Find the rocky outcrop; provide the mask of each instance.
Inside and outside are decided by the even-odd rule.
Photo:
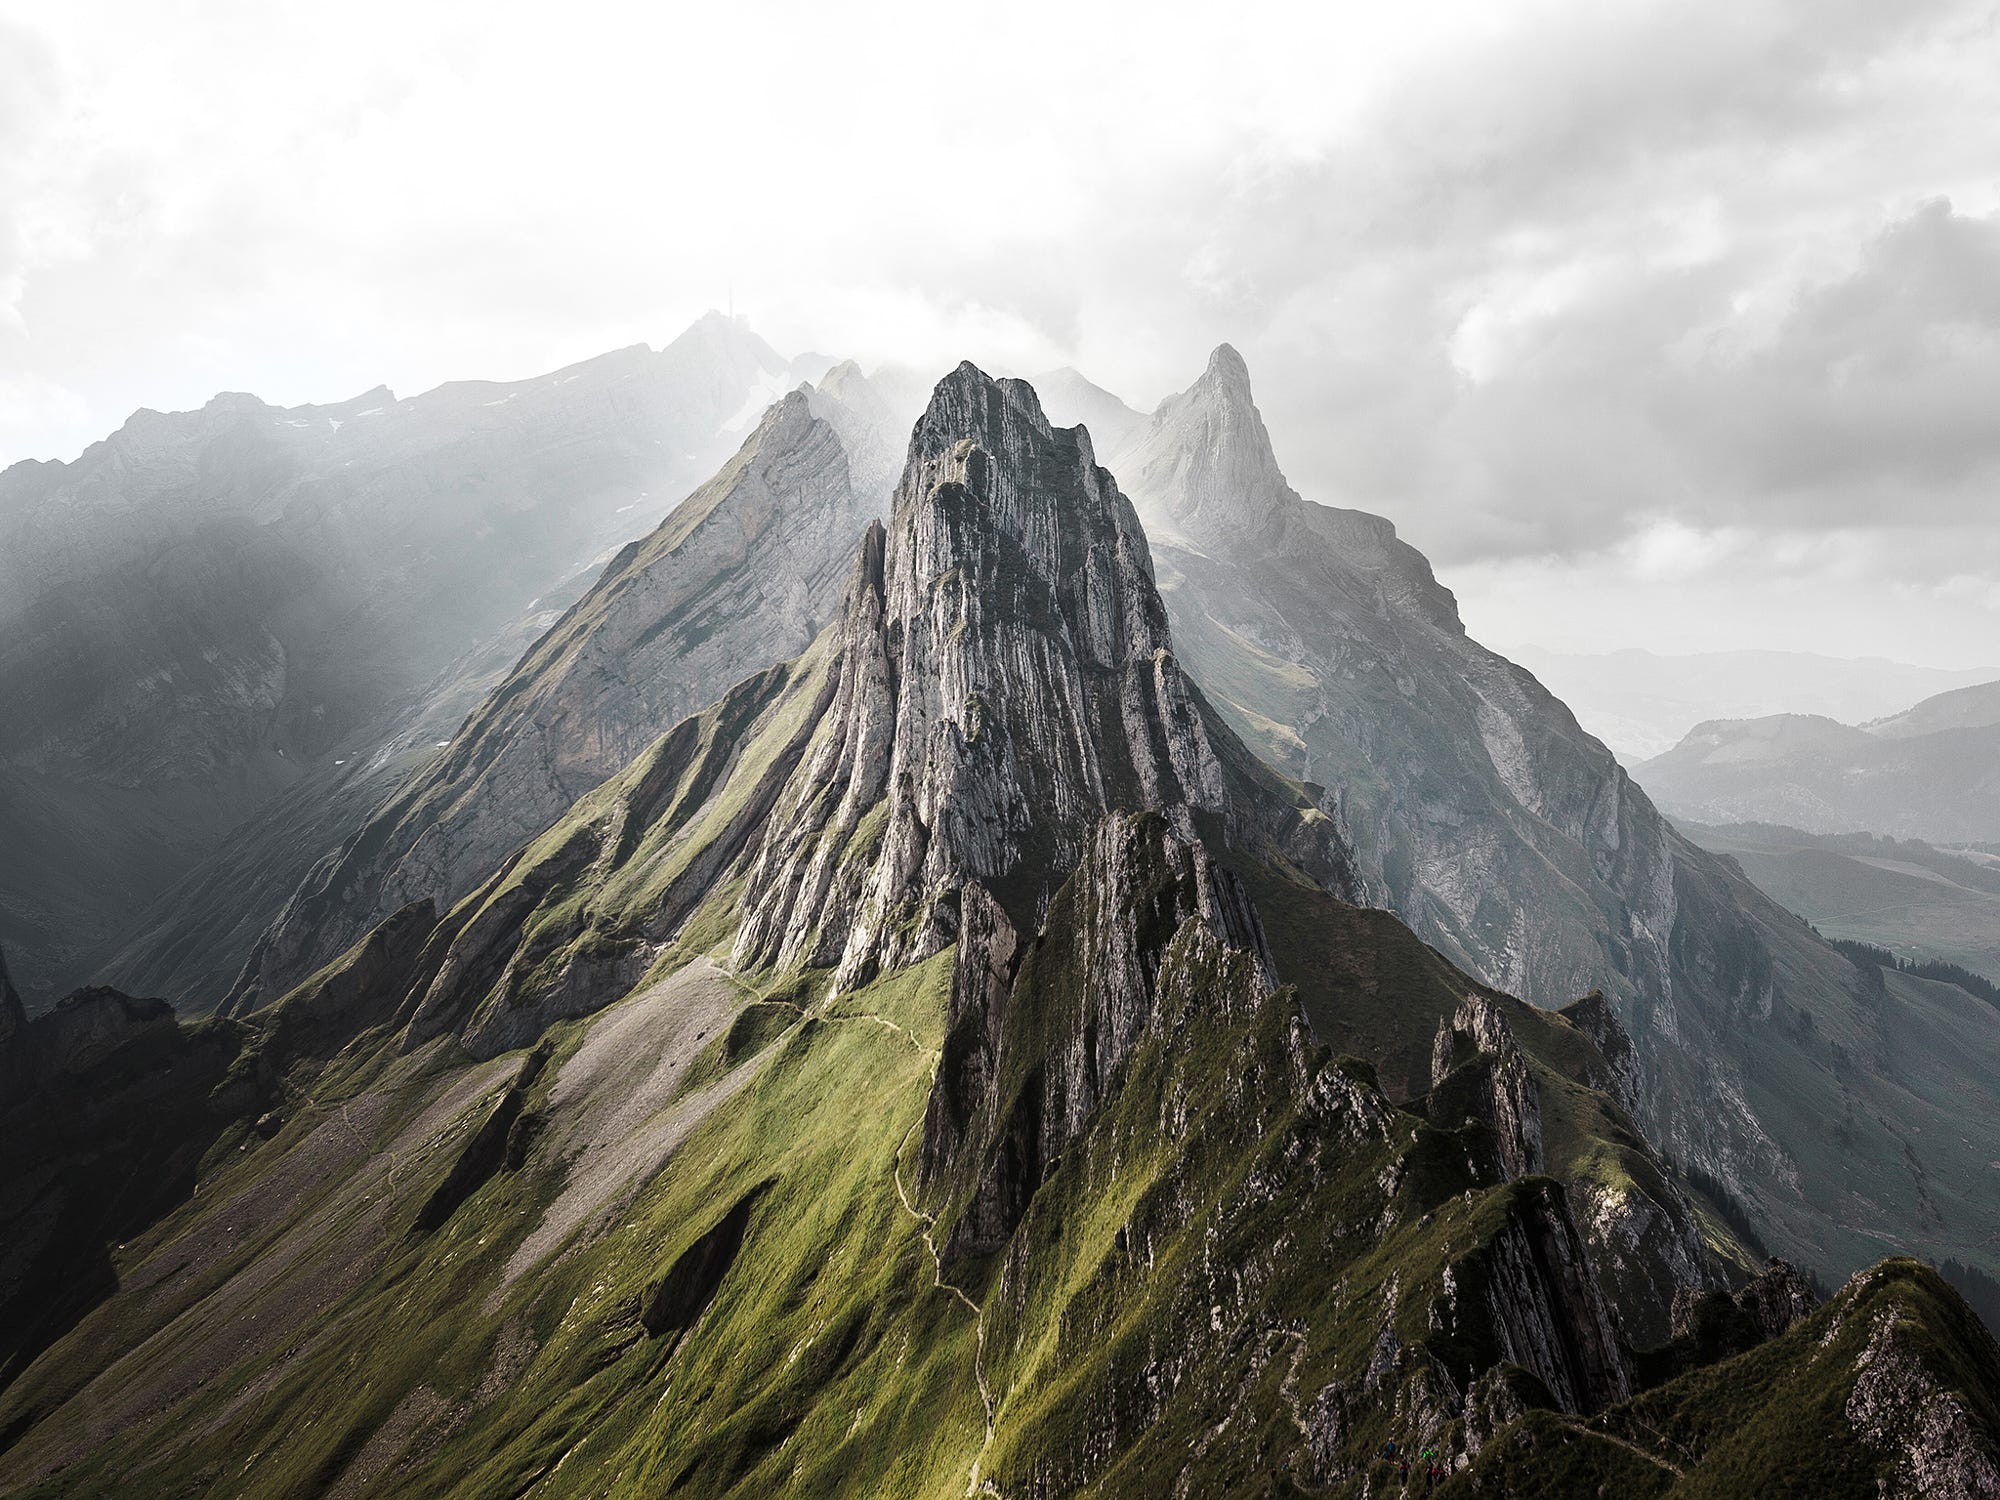
[[[1968,1408],[1966,1393],[1946,1388],[1924,1352],[1925,1336],[1894,1308],[1878,1312],[1869,1326],[1868,1343],[1857,1360],[1858,1372],[1845,1407],[1846,1418],[1862,1441],[1886,1458],[1890,1472],[1882,1479],[1880,1493],[1891,1500],[1918,1500],[1949,1495],[1971,1500],[2000,1500],[2000,1452],[1996,1452],[1989,1426],[1984,1433]]]
[[[1562,1185],[1546,1178],[1524,1183],[1510,1204],[1509,1219],[1483,1257],[1484,1301],[1502,1357],[1536,1374],[1562,1410],[1589,1413],[1632,1395],[1631,1374],[1617,1336],[1612,1313],[1590,1267],[1584,1244],[1570,1215]]]
[[[2000,1372],[2000,1353],[1991,1337],[1938,1281],[1931,1289],[1944,1295],[1944,1306],[1921,1306],[1908,1296],[1879,1296],[1885,1285],[1899,1279],[1888,1262],[1855,1275],[1835,1303],[1850,1304],[1822,1339],[1822,1346],[1835,1342],[1848,1318],[1866,1318],[1866,1343],[1854,1357],[1854,1382],[1846,1401],[1846,1421],[1887,1470],[1878,1481],[1882,1494],[1900,1500],[1947,1494],[1973,1500],[2000,1500],[2000,1457],[1993,1386],[1980,1387],[1979,1375]],[[1972,1346],[1954,1338],[1954,1322],[1972,1335]]]
[[[1192,692],[1175,664],[1138,519],[1079,431],[1052,429],[1024,383],[992,380],[968,363],[943,380],[914,432],[890,530],[866,542],[841,634],[840,686],[802,774],[786,793],[751,871],[737,964],[834,963],[841,988],[940,950],[957,933],[956,891],[972,880],[987,887],[1017,926],[1032,927],[1106,810],[1151,807],[1222,813],[1223,780]],[[849,884],[834,881],[862,817],[886,801],[878,848]]]
[[[1489,996],[1469,993],[1452,1019],[1441,1024],[1434,1043],[1429,1111],[1434,1124],[1451,1129],[1467,1118],[1477,1119],[1491,1130],[1501,1181],[1543,1172],[1545,1165],[1538,1098],[1525,1055],[1498,1005]]]
[[[1325,809],[1341,826],[1369,890],[1456,961],[1495,986],[1546,1005],[1601,985],[1662,997],[1671,993],[1667,941],[1674,921],[1671,857],[1662,823],[1610,757],[1531,676],[1472,642],[1426,560],[1379,517],[1307,503],[1283,479],[1238,354],[1223,345],[1193,387],[1163,402],[1149,426],[1113,457],[1153,532],[1177,638],[1197,678],[1230,686],[1219,705],[1234,727],[1285,770],[1327,787]]]
[[[1248,959],[1252,995],[1275,990],[1272,963],[1259,920],[1235,877],[1216,864],[1206,848],[1160,815],[1111,815],[1099,825],[1017,977],[1008,974],[1016,940],[1003,912],[978,888],[963,904],[971,937],[954,968],[944,1059],[927,1105],[919,1181],[929,1189],[957,1174],[976,1171],[976,1186],[944,1249],[946,1259],[990,1253],[1006,1244],[1048,1164],[1056,1160],[1119,1086],[1124,1069],[1142,1039],[1160,1025],[1158,978],[1170,946],[1182,944],[1181,962],[1206,945]],[[1036,999],[1025,1007],[1012,1003],[1016,985]]]
[[[1643,1117],[1642,1075],[1632,1040],[1602,990],[1595,990],[1560,1010],[1561,1015],[1591,1040],[1597,1066],[1590,1066],[1587,1082],[1611,1096],[1634,1121]]]
[[[801,388],[814,416],[826,422],[835,431],[847,456],[852,489],[870,508],[869,514],[887,514],[902,469],[908,420],[899,420],[889,402],[851,359],[834,365],[818,381]]]
[[[405,906],[378,925],[349,952],[288,995],[281,1005],[258,1012],[263,1054],[275,1064],[294,1057],[330,1057],[369,1028],[392,1022],[408,991],[412,974],[420,970],[423,951],[438,928],[437,911],[428,899]]]
[[[174,1008],[163,1000],[134,998],[109,987],[88,987],[75,991],[33,1022],[35,1063],[43,1079],[67,1079],[81,1075],[124,1048],[175,1028]]]
[[[1734,1291],[1687,1286],[1676,1297],[1672,1311],[1672,1339],[1665,1347],[1646,1356],[1645,1363],[1653,1381],[1742,1353],[1783,1335],[1818,1309],[1819,1300],[1795,1266],[1773,1258],[1758,1275]]]
[[[266,1105],[270,1084],[244,1057],[246,1034],[231,1022],[182,1027],[165,1001],[136,998],[102,987],[75,992],[42,1015],[27,1019],[0,964],[0,1131],[8,1145],[0,1157],[0,1389],[12,1381],[35,1355],[117,1287],[107,1256],[109,1246],[145,1228],[188,1196],[204,1153],[226,1127],[255,1117]]]

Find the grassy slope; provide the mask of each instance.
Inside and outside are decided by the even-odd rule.
[[[984,1430],[971,1370],[972,1314],[935,1285],[919,1222],[902,1204],[893,1171],[928,1090],[944,969],[940,959],[890,979],[771,1041],[755,1083],[702,1123],[604,1238],[578,1244],[503,1291],[504,1266],[564,1184],[563,1164],[538,1158],[486,1184],[432,1237],[399,1236],[491,1100],[490,1088],[463,1105],[393,1180],[381,1154],[348,1158],[349,1181],[318,1190],[296,1183],[256,1241],[208,1268],[161,1307],[145,1296],[116,1298],[34,1383],[43,1392],[84,1392],[65,1417],[7,1458],[8,1480],[74,1441],[103,1445],[29,1494],[287,1495],[337,1491],[354,1464],[375,1468],[367,1493],[498,1495],[540,1482],[537,1494],[651,1493],[676,1480],[685,1491],[958,1493]],[[679,1356],[639,1325],[641,1299],[685,1247],[758,1184],[746,1265],[727,1279]],[[333,1085],[279,1138],[209,1179],[203,1195],[125,1259],[127,1277],[142,1282],[183,1253],[341,1119]],[[200,1343],[266,1315],[288,1325],[213,1360],[196,1387],[180,1381],[173,1421],[97,1432],[89,1414],[159,1390],[158,1355],[102,1367],[104,1355],[165,1327],[176,1341]],[[356,1283],[290,1327],[286,1306],[312,1294],[300,1283],[263,1283],[275,1246],[296,1254],[299,1281],[336,1270],[297,1242],[359,1217],[388,1248]],[[435,1099],[436,1064],[377,1051],[350,1084],[356,1109],[405,1120]],[[538,1098],[588,1027],[566,1024]],[[905,1029],[872,1020],[875,1005]]]
[[[939,1041],[949,952],[826,1006],[811,976],[747,986],[707,1076],[756,1065],[748,1084],[701,1122],[625,1209],[511,1286],[504,1268],[566,1183],[566,1167],[544,1150],[486,1183],[432,1236],[400,1233],[486,1114],[517,1058],[465,1070],[442,1045],[405,1058],[372,1033],[317,1079],[276,1140],[221,1142],[197,1199],[119,1257],[125,1288],[6,1400],[63,1407],[0,1465],[0,1483],[75,1459],[24,1495],[613,1494],[963,1495],[974,1463],[1012,1490],[1036,1477],[1106,1495],[1166,1492],[1185,1474],[1194,1494],[1350,1493],[1388,1480],[1379,1445],[1415,1430],[1433,1356],[1459,1379],[1494,1359],[1490,1333],[1457,1310],[1481,1285],[1486,1244],[1544,1185],[1483,1186],[1465,1173],[1465,1142],[1388,1107],[1368,1066],[1292,1039],[1294,1003],[1343,1050],[1367,1049],[1386,1078],[1407,1076],[1466,981],[1384,916],[1335,906],[1264,870],[1255,895],[1308,989],[1252,1003],[1241,966],[1178,937],[1163,971],[1161,1023],[1130,1062],[1126,1084],[1048,1175],[1018,1238],[1033,1250],[1010,1280],[996,1264],[953,1269],[983,1310],[939,1284],[922,1217],[904,1198]],[[1593,1128],[1595,1091],[1561,1086],[1583,1041],[1564,1019],[1518,1008],[1550,1112],[1551,1156],[1593,1170],[1626,1158]],[[647,1334],[641,1311],[687,1250],[747,1199],[744,1246],[686,1339]],[[1337,1474],[1316,1472],[1299,1425],[1334,1381],[1347,1390],[1345,1457]],[[611,1012],[559,1025],[529,1108],[545,1112],[564,1065]],[[1367,1368],[1387,1327],[1401,1350],[1373,1392]],[[1762,1388],[1725,1383],[1685,1420]],[[698,918],[677,951],[729,926],[712,911]],[[1304,916],[1323,946],[1300,957],[1293,924]],[[1347,1105],[1308,1102],[1322,1074]],[[989,1442],[981,1379],[996,1405]]]
[[[1586,1494],[1721,1500],[1750,1495],[1812,1496],[1824,1500],[1874,1500],[1891,1467],[1857,1438],[1846,1414],[1858,1367],[1875,1329],[1884,1319],[1898,1323],[1931,1378],[1962,1402],[1989,1442],[2000,1425],[2000,1351],[1936,1273],[1916,1262],[1894,1259],[1859,1277],[1817,1313],[1783,1336],[1733,1359],[1691,1373],[1587,1422],[1536,1411],[1484,1449],[1470,1469],[1438,1493],[1442,1496]]]
[[[2000,983],[2000,873],[1918,843],[1813,835],[1769,825],[1684,825],[1682,830],[1704,848],[1733,857],[1758,887],[1829,935],[1872,943],[1909,958],[1943,958]]]
[[[1023,1232],[1036,1247],[1032,1275],[1003,1297],[994,1266],[963,1271],[987,1318],[984,1362],[971,1306],[939,1285],[922,1218],[904,1199],[941,1032],[947,954],[826,1005],[810,975],[744,986],[734,1021],[707,1043],[667,1109],[693,1110],[727,1070],[757,1065],[746,1086],[704,1118],[629,1206],[515,1283],[505,1268],[565,1186],[569,1170],[551,1149],[530,1150],[520,1170],[495,1174],[433,1235],[403,1232],[498,1099],[519,1055],[467,1070],[445,1043],[399,1058],[386,1032],[369,1033],[306,1088],[276,1140],[230,1135],[212,1155],[199,1197],[119,1256],[126,1293],[109,1301],[6,1399],[49,1418],[0,1467],[9,1481],[69,1463],[27,1494],[289,1494],[963,1493],[973,1463],[1013,1476],[1074,1459],[1105,1412],[1127,1411],[1121,1442],[1148,1428],[1103,1491],[1183,1465],[1222,1388],[1257,1393],[1258,1421],[1199,1445],[1202,1482],[1234,1487],[1269,1467],[1301,1473],[1295,1407],[1336,1377],[1358,1391],[1385,1317],[1410,1351],[1426,1344],[1468,1371],[1493,1357],[1481,1328],[1440,1336],[1432,1324],[1458,1287],[1477,1286],[1483,1247],[1529,1186],[1483,1187],[1466,1175],[1463,1143],[1416,1120],[1352,1140],[1305,1117],[1288,992],[1259,1006],[1218,1005],[1243,979],[1187,955],[1171,985],[1180,1010],[1131,1063],[1128,1087],[1044,1186]],[[640,1309],[683,1252],[749,1197],[742,1255],[683,1344],[646,1334]],[[1129,1407],[1133,1373],[1179,1346],[1202,1347],[1201,1366],[1157,1412]],[[553,1061],[531,1090],[529,1113],[546,1113],[565,1064],[616,1009],[552,1029]],[[1396,1390],[1422,1363],[1406,1360],[1354,1420],[1355,1441],[1374,1446],[1398,1430]],[[1390,924],[1373,946],[1397,979],[1440,961]],[[674,952],[687,962],[704,934],[726,942],[728,892],[692,921]],[[1385,997],[1345,977],[1319,999],[1358,1016]],[[1311,1075],[1329,1067],[1370,1098],[1372,1070],[1314,1048]],[[1110,1253],[1118,1227],[1148,1245],[1146,1272]],[[997,1402],[996,1436],[987,1444],[980,1376]],[[1428,1037],[1435,1021],[1410,1011],[1395,1032]]]

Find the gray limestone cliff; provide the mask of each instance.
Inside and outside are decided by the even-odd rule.
[[[1434,1123],[1451,1128],[1463,1118],[1476,1118],[1493,1132],[1497,1169],[1506,1180],[1544,1172],[1545,1168],[1539,1100],[1524,1052],[1496,1003],[1477,993],[1468,995],[1453,1018],[1441,1024],[1434,1043],[1429,1110]]]

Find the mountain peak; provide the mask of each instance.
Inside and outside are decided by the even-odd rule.
[[[1138,518],[1077,429],[1052,429],[1031,387],[962,363],[940,382],[913,433],[887,532],[869,534],[840,631],[837,683],[797,791],[780,799],[796,812],[772,821],[750,876],[753,898],[736,950],[737,964],[835,965],[843,989],[932,954],[956,939],[963,886],[988,889],[1017,928],[1030,931],[1100,818],[1111,809],[1222,810],[1222,777],[1192,694],[1171,657],[1166,621]],[[845,848],[869,812],[886,803],[878,856],[835,877],[823,870],[823,850]]]
[[[1223,550],[1243,544],[1270,547],[1303,504],[1278,467],[1269,435],[1253,399],[1247,365],[1233,346],[1224,343],[1213,351],[1202,376],[1185,390],[1162,401],[1151,421],[1117,454],[1117,466],[1149,523],[1157,531]]]
[[[1249,374],[1246,362],[1233,345],[1225,342],[1218,345],[1211,353],[1205,371],[1205,376],[1213,380],[1223,380],[1242,387],[1244,394],[1248,394]]]

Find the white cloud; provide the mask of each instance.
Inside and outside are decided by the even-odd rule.
[[[1223,338],[1245,350],[1285,466],[1305,493],[1388,513],[1451,576],[1545,575],[1652,592],[1651,629],[1792,630],[1703,587],[1734,569],[1847,584],[1846,616],[1930,618],[1938,631],[1992,623],[1966,602],[2000,577],[1981,542],[2000,444],[1991,393],[2000,374],[2000,61],[1991,9],[1976,0],[1572,0],[1384,5],[1014,5],[1001,12],[920,4],[574,5],[206,2],[195,12],[126,0],[0,1],[0,385],[18,396],[0,425],[0,457],[71,455],[138,406],[189,407],[228,387],[286,402],[335,399],[384,381],[407,393],[456,376],[518,377],[635,340],[662,343],[705,307],[733,301],[778,347],[939,366],[961,356],[1021,370],[1071,363],[1142,404],[1184,384]],[[1848,554],[1815,538],[1881,534],[1903,542]],[[1710,601],[1699,626],[1670,609],[1673,587]]]

